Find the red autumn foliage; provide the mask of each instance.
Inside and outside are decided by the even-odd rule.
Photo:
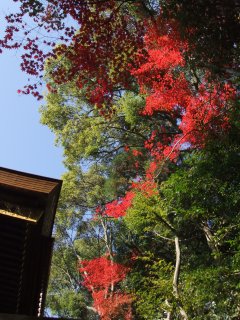
[[[86,260],[81,262],[80,272],[81,272],[84,279],[83,285],[91,292],[94,302],[94,307],[98,312],[102,320],[119,319],[119,316],[123,316],[124,320],[128,320],[132,319],[131,312],[131,299],[130,295],[121,292],[121,290],[115,288],[118,283],[125,279],[126,275],[130,269],[118,263],[114,262],[106,257],[101,257],[88,261]]]
[[[64,83],[74,79],[80,89],[85,85],[90,103],[95,103],[100,107],[111,102],[114,97],[114,92],[129,87],[131,83],[129,68],[129,62],[133,60],[134,55],[142,45],[143,26],[129,13],[122,13],[120,4],[113,0],[101,1],[96,4],[91,1],[57,0],[38,1],[14,0],[20,5],[19,12],[15,14],[11,14],[6,17],[7,23],[4,36],[0,41],[0,48],[7,49],[23,48],[21,68],[28,74],[41,77],[46,59],[50,57],[57,62],[51,73],[56,84]],[[26,85],[22,93],[33,93],[37,98],[41,98],[37,85]],[[58,60],[59,54],[69,61],[67,69]],[[36,28],[29,29],[29,18],[35,23]],[[65,18],[68,18],[68,26]],[[55,47],[57,41],[59,46]],[[51,31],[51,37],[48,36]]]
[[[132,89],[133,77],[138,82],[141,93],[146,96],[146,104],[140,115],[153,118],[157,114],[165,115],[158,128],[153,130],[144,145],[152,158],[146,172],[146,179],[133,183],[130,190],[122,197],[96,210],[99,215],[106,215],[112,218],[123,217],[133,202],[136,193],[140,193],[143,197],[151,197],[158,194],[157,185],[154,180],[162,163],[167,159],[174,161],[183,149],[203,148],[207,140],[213,137],[217,137],[229,129],[231,103],[235,96],[235,91],[230,84],[209,83],[207,77],[202,75],[198,83],[194,85],[186,74],[185,54],[188,50],[188,44],[182,40],[178,32],[178,26],[172,21],[159,20],[156,24],[149,26],[144,41],[144,54],[142,41],[143,27],[128,13],[122,15],[117,1],[111,0],[94,3],[90,1],[60,0],[47,0],[46,8],[40,1],[16,0],[21,4],[20,13],[6,17],[8,24],[4,37],[0,42],[1,48],[14,49],[22,47],[25,51],[22,57],[21,69],[30,75],[41,76],[46,59],[50,57],[56,64],[50,73],[53,83],[47,85],[49,92],[55,92],[55,86],[71,81],[75,81],[79,89],[85,88],[88,101],[100,108],[110,109],[115,97],[125,89]],[[132,319],[131,308],[132,297],[120,290],[120,284],[125,278],[130,269],[105,257],[101,257],[88,261],[82,261],[80,271],[84,279],[83,284],[92,294],[94,305],[102,320],[110,320],[122,318],[126,320]],[[57,48],[54,41],[43,41],[49,49],[39,47],[39,36],[31,36],[23,19],[27,13],[32,19],[48,33],[52,31],[63,31],[59,39],[61,43]],[[17,92],[27,94],[31,92],[37,97],[41,98],[36,85],[30,85]],[[66,27],[63,20],[69,15],[79,27],[79,32],[73,27]],[[15,42],[14,35],[19,34],[20,29],[25,29],[24,41]],[[142,152],[132,148],[132,154],[135,158],[144,156]],[[65,65],[58,61],[59,56],[69,62]],[[136,160],[134,168],[138,169],[140,163]],[[125,151],[129,151],[131,147],[125,146]],[[100,114],[104,115],[105,111],[101,109]],[[132,63],[135,67],[130,71]],[[136,49],[140,50],[137,56]]]
[[[148,198],[158,194],[157,187],[157,183],[152,179],[146,179],[148,180],[144,180],[137,182],[132,183],[132,189],[136,191],[134,192],[140,192],[143,197]]]
[[[160,162],[167,159],[173,160],[177,158],[181,150],[189,148],[202,148],[208,139],[223,134],[229,127],[229,111],[236,94],[234,88],[229,84],[221,84],[209,83],[206,78],[202,77],[201,82],[196,88],[188,78],[185,73],[185,64],[184,55],[188,49],[187,43],[182,41],[177,31],[177,26],[173,23],[167,23],[163,21],[164,25],[162,29],[153,25],[148,30],[145,40],[145,46],[147,54],[144,57],[140,51],[138,61],[138,67],[131,71],[136,78],[139,84],[141,92],[146,95],[146,104],[142,114],[144,116],[153,116],[158,113],[165,115],[166,119],[165,124],[160,124],[159,130],[153,131],[150,137],[145,143],[145,148],[149,150],[154,160]]]
[[[132,183],[131,188],[132,189],[127,192],[126,192],[125,196],[120,198],[120,199],[112,201],[112,202],[105,205],[105,207],[104,214],[110,217],[115,218],[119,218],[125,216],[128,209],[131,206],[135,196],[137,192],[140,192],[142,196],[147,198],[157,194],[157,185],[154,181],[154,180],[150,178],[150,179],[146,180],[142,180],[137,182]]]
[[[67,72],[63,72],[63,74],[75,79],[79,87],[83,86],[87,88],[87,94],[90,102],[101,108],[104,103],[109,104],[114,97],[114,92],[129,87],[131,83],[130,78],[129,63],[133,58],[138,48],[142,46],[142,29],[131,16],[127,14],[123,15],[120,13],[119,8],[115,1],[106,1],[97,6],[86,4],[78,20],[80,26],[80,32],[74,35],[69,46],[61,46],[56,49],[56,54],[63,54],[70,62],[70,68]],[[58,84],[66,81],[63,75],[54,70],[53,77]],[[131,25],[131,32],[128,26]]]
[[[142,156],[143,155],[141,151],[134,149],[130,150],[132,151],[133,156],[137,157],[138,156]],[[125,150],[126,151],[127,151],[126,147]]]
[[[123,320],[132,320],[132,316],[131,305],[132,300],[130,295],[119,293],[118,292],[106,297],[106,294],[104,290],[96,292],[95,291],[92,295],[94,300],[94,305],[101,317],[101,320],[114,320],[114,319],[118,320],[120,316]]]
[[[135,193],[131,191],[128,191],[125,196],[117,200],[112,201],[112,202],[105,205],[105,207],[104,214],[105,214],[110,217],[117,218],[125,216],[127,210],[131,205],[135,195]]]
[[[81,262],[81,266],[80,271],[82,272],[86,272],[87,276],[84,276],[84,280],[83,285],[90,290],[100,290],[104,289],[108,291],[111,286],[121,281],[125,278],[128,268],[121,265],[112,261],[105,257],[101,257],[88,261],[86,260]]]

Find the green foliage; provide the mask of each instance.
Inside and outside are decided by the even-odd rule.
[[[165,181],[160,184],[160,194],[145,198],[141,193],[137,194],[124,219],[127,226],[135,236],[135,242],[138,248],[139,256],[129,277],[130,286],[135,295],[135,305],[137,314],[140,319],[152,319],[163,318],[170,309],[176,319],[180,319],[177,305],[171,290],[171,283],[173,275],[174,255],[174,248],[173,235],[177,234],[180,240],[181,256],[181,272],[179,283],[180,302],[190,319],[237,319],[239,310],[239,287],[238,283],[239,269],[239,240],[240,198],[239,194],[240,182],[239,168],[240,164],[240,154],[237,131],[236,130],[217,143],[209,143],[204,151],[198,151],[186,155],[183,162],[178,164],[175,170]],[[166,304],[167,300],[170,304]]]
[[[135,263],[134,271],[129,275],[129,284],[131,292],[133,292],[135,296],[135,306],[137,314],[140,316],[140,319],[147,319],[151,320],[160,319],[164,316],[164,312],[167,308],[164,300],[172,296],[171,284],[173,271],[173,267],[171,263],[168,263],[164,260],[154,257],[150,252],[146,252],[146,255],[139,257]]]
[[[168,206],[173,212],[178,213],[176,217],[191,217],[200,221],[205,220],[212,220],[213,225],[216,219],[216,225],[226,224],[228,220],[233,221],[239,214],[240,197],[237,191],[240,186],[240,179],[238,167],[240,163],[239,152],[239,145],[234,141],[227,140],[225,141],[219,141],[219,145],[209,145],[205,151],[193,153],[185,160],[184,165],[164,183],[162,185],[161,191],[167,199]]]
[[[50,295],[48,298],[48,306],[51,310],[51,312],[53,315],[69,317],[70,318],[86,318],[88,313],[85,302],[86,298],[81,294],[77,293],[75,293],[71,290],[62,289],[58,294],[54,295]]]
[[[153,158],[152,153],[144,145],[155,131],[154,143],[161,143],[164,136],[160,129],[162,125],[173,134],[177,133],[177,122],[181,120],[159,112],[143,117],[141,113],[145,105],[145,96],[133,92],[120,90],[116,93],[112,115],[102,116],[95,106],[86,101],[84,89],[77,88],[74,81],[61,85],[54,85],[49,72],[54,66],[50,60],[46,70],[47,74],[46,79],[51,88],[46,105],[41,108],[42,120],[55,134],[58,142],[64,147],[65,164],[68,170],[64,177],[64,183],[55,227],[56,243],[49,293],[48,305],[55,314],[82,317],[88,319],[94,318],[94,314],[86,313],[93,300],[81,285],[81,278],[77,271],[76,263],[78,259],[90,259],[101,256],[110,250],[117,262],[130,266],[132,270],[122,285],[134,298],[134,318],[139,319],[164,319],[170,311],[173,319],[182,319],[181,308],[188,314],[189,319],[237,319],[239,315],[239,285],[238,281],[240,257],[239,250],[240,171],[239,124],[239,105],[233,105],[230,117],[231,129],[226,133],[208,140],[202,150],[180,150],[181,155],[176,163],[167,162],[158,164],[163,169],[158,172],[156,193],[146,196],[138,190],[125,217],[118,220],[99,215],[97,219],[92,219],[97,207],[101,213],[105,205],[115,199],[120,202],[133,181],[144,181],[146,169]],[[176,259],[176,248],[174,240],[178,237],[181,251],[180,272],[178,279],[178,294],[174,293],[173,282]],[[195,70],[186,70],[190,82]],[[197,70],[196,77],[203,78],[204,70]],[[141,152],[136,164],[136,158],[133,151]],[[63,59],[62,63],[68,68],[68,62]]]
[[[214,264],[211,266],[200,266],[197,268],[189,270],[183,274],[182,284],[183,284],[182,290],[183,302],[186,307],[187,311],[192,317],[194,319],[202,320],[207,319],[235,319],[235,317],[238,313],[238,304],[239,294],[236,289],[236,277],[230,273],[228,267]]]
[[[185,319],[201,320],[210,319],[240,319],[239,291],[240,257],[240,145],[239,102],[233,102],[234,90],[238,99],[239,75],[239,0],[219,1],[210,0],[192,1],[166,0],[96,1],[15,0],[20,3],[20,15],[11,15],[7,18],[8,24],[2,48],[23,48],[29,52],[22,55],[22,69],[31,74],[42,72],[44,60],[48,57],[44,70],[48,91],[45,104],[40,110],[42,123],[50,128],[56,137],[56,143],[63,147],[66,171],[54,229],[55,242],[47,303],[53,315],[94,320],[100,317],[93,311],[93,297],[83,286],[83,277],[78,270],[83,261],[108,255],[109,260],[128,266],[131,271],[123,282],[109,285],[109,301],[117,303],[117,293],[127,290],[133,298],[134,319]],[[22,18],[27,14],[48,33],[52,30],[59,31],[59,37],[63,44],[55,47],[50,55],[36,45],[37,37],[32,38]],[[143,190],[132,188],[133,183],[148,182],[153,172],[156,189],[147,197]],[[23,41],[14,43],[14,33],[19,32],[16,21],[26,32]],[[68,15],[79,25],[79,32],[65,26],[65,22]],[[120,218],[116,220],[106,213],[107,205],[113,212],[118,205]],[[36,86],[29,85],[21,93],[31,92],[39,98]],[[122,319],[129,302],[124,303]],[[103,303],[108,294],[101,292]],[[43,41],[53,47],[53,41]],[[129,190],[130,198],[123,198]],[[148,31],[143,42],[144,29]],[[102,309],[111,310],[107,304]]]
[[[128,145],[138,148],[143,148],[143,143],[145,139],[145,132],[149,130],[144,122],[138,123],[140,119],[138,113],[144,105],[144,99],[131,93],[127,93],[121,98],[116,101],[116,107],[115,114],[109,119],[105,119],[100,114],[96,107],[89,104],[86,99],[86,92],[82,89],[77,88],[74,81],[58,86],[56,90],[55,85],[52,81],[49,70],[53,67],[50,59],[46,71],[46,80],[52,88],[46,98],[46,105],[41,107],[40,111],[42,123],[46,125],[55,133],[57,142],[63,146],[66,165],[77,164],[81,161],[96,161],[102,162],[111,160],[123,150],[124,146]],[[66,65],[67,61],[61,62]],[[122,94],[123,93],[119,93],[119,98]]]
[[[134,199],[132,206],[128,210],[126,215],[124,218],[126,224],[128,228],[134,232],[138,233],[142,233],[157,230],[160,226],[164,226],[163,221],[166,217],[165,211],[161,208],[162,204],[160,199],[158,195],[154,195],[150,197],[143,197],[142,193],[137,193]]]
[[[118,110],[124,114],[125,120],[128,124],[132,125],[136,125],[140,122],[142,122],[142,118],[139,113],[143,108],[145,104],[145,100],[143,96],[139,95],[137,95],[131,92],[127,92],[122,98],[117,101],[117,106]]]
[[[172,221],[184,241],[182,245],[182,267],[180,288],[184,306],[188,314],[194,319],[234,319],[237,313],[239,296],[237,275],[240,270],[235,261],[239,261],[239,237],[238,232],[240,215],[240,199],[238,190],[240,186],[239,163],[240,165],[239,146],[236,137],[231,135],[217,144],[209,144],[206,150],[189,155],[182,166],[163,183],[161,189],[162,195],[166,200],[166,207],[172,215]],[[228,297],[231,291],[231,298]]]

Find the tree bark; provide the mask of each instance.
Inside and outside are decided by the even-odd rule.
[[[176,259],[174,275],[173,282],[173,294],[175,297],[178,303],[178,308],[179,306],[180,313],[183,319],[186,320],[188,319],[188,317],[186,313],[182,307],[181,304],[179,300],[179,294],[178,287],[180,271],[181,259],[181,254],[179,242],[179,239],[176,235],[175,238],[175,245]],[[171,318],[172,317],[168,318],[171,319]]]

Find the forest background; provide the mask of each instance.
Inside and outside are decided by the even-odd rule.
[[[48,306],[52,314],[87,319],[153,319],[240,319],[239,293],[239,239],[240,179],[239,114],[239,70],[240,4],[238,0],[222,1],[133,0],[129,1],[89,0],[15,0],[19,5],[19,11],[8,15],[5,33],[0,43],[3,53],[5,49],[22,50],[21,67],[30,77],[28,83],[18,91],[20,95],[31,94],[39,100],[43,98],[41,85],[48,89],[41,111],[41,121],[53,131],[64,152],[64,163],[67,171],[63,177],[64,182],[55,227],[56,238],[48,296]],[[36,25],[29,28],[29,20]]]

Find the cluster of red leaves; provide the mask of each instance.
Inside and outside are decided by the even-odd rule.
[[[177,77],[174,74],[177,68],[183,67],[185,63],[184,61],[183,54],[186,50],[187,46],[180,38],[176,30],[175,31],[176,26],[171,26],[159,23],[159,29],[154,26],[150,26],[145,36],[145,48],[147,52],[147,55],[143,55],[140,50],[137,61],[138,67],[132,70],[132,74],[136,77],[141,89],[141,92],[147,95],[146,105],[142,115],[151,115],[160,108],[164,111],[172,113],[174,111],[173,106],[181,105],[185,104],[185,95],[188,90],[187,82],[184,76],[181,72]]]
[[[186,76],[184,70],[185,65],[184,54],[188,49],[188,46],[179,36],[176,25],[159,21],[159,28],[153,26],[149,29],[145,39],[145,46],[147,53],[144,57],[141,52],[138,57],[138,67],[131,71],[136,78],[139,84],[141,92],[146,95],[146,104],[142,114],[144,116],[153,116],[160,113],[166,115],[166,119],[165,124],[161,123],[159,130],[155,130],[150,137],[145,143],[145,148],[149,150],[153,158],[158,162],[167,159],[173,160],[177,158],[181,150],[188,148],[202,148],[209,138],[217,136],[229,129],[229,112],[232,101],[235,97],[235,91],[230,84],[221,84],[209,83],[206,79],[202,79],[202,83],[196,88]],[[171,132],[171,126],[169,126],[170,118],[175,132]]]
[[[230,125],[229,120],[229,112],[231,108],[231,101],[235,99],[236,92],[234,88],[228,84],[220,85],[213,85],[205,83],[198,87],[198,93],[189,97],[188,103],[183,111],[182,120],[179,126],[182,132],[181,136],[176,138],[182,140],[180,145],[187,142],[192,146],[201,148],[204,147],[205,143],[210,136],[214,136],[216,137],[222,133],[226,132]],[[177,143],[176,139],[174,143]]]
[[[22,49],[23,52],[21,56],[21,69],[29,75],[41,78],[46,59],[52,56],[51,48],[55,46],[55,41],[51,41],[54,35],[49,36],[48,33],[53,30],[58,31],[64,30],[65,24],[61,22],[62,12],[59,8],[59,1],[55,0],[49,0],[45,3],[40,0],[33,1],[25,0],[13,0],[19,4],[19,12],[10,14],[5,17],[7,25],[5,29],[5,33],[0,42],[0,53],[5,49]],[[27,94],[32,94],[38,99],[43,98],[38,89],[38,86],[42,84],[40,80],[38,82],[26,85],[22,90],[18,90],[18,93]],[[55,8],[55,12],[51,14],[51,18],[49,20],[45,18],[49,15],[51,6]],[[36,25],[31,26],[31,21]],[[57,34],[55,40],[59,40]],[[45,36],[43,35],[44,31],[46,32]]]
[[[132,190],[134,190],[136,192],[140,192],[143,197],[148,198],[158,194],[157,187],[157,183],[152,179],[146,179],[148,180],[144,180],[137,182],[132,183]]]
[[[94,306],[100,315],[102,320],[106,320],[117,319],[121,316],[126,320],[132,319],[131,314],[131,297],[127,294],[123,293],[119,290],[113,290],[114,287],[120,282],[125,279],[126,275],[130,269],[118,263],[114,262],[106,257],[101,257],[88,261],[86,260],[81,262],[80,272],[81,272],[84,279],[83,285],[91,292],[94,302]]]
[[[114,262],[106,257],[101,257],[89,261],[87,260],[81,262],[80,272],[86,272],[86,277],[84,274],[84,280],[83,285],[90,290],[100,290],[104,289],[108,291],[111,286],[121,281],[125,278],[127,271],[128,273],[128,268],[125,267],[119,264]]]
[[[158,163],[155,159],[154,161],[151,161],[146,171],[146,179],[150,180],[154,180],[154,178],[156,174],[158,167]]]
[[[120,318],[126,320],[130,320],[132,319],[132,315],[131,304],[132,300],[130,295],[117,292],[118,293],[114,293],[110,296],[106,297],[105,291],[103,290],[101,291],[95,292],[92,294],[94,301],[94,305],[98,312],[101,316],[101,320],[111,320],[115,319],[117,320]]]
[[[131,85],[131,75],[129,69],[129,63],[133,61],[134,55],[143,44],[142,38],[143,26],[127,12],[123,14],[121,10],[122,5],[113,0],[102,1],[95,3],[91,1],[57,0],[38,1],[14,0],[20,4],[20,12],[6,17],[8,23],[4,37],[0,42],[0,48],[16,49],[20,47],[24,49],[21,66],[23,71],[33,76],[41,76],[46,59],[52,57],[56,62],[51,75],[56,84],[64,83],[74,79],[79,87],[86,87],[87,97],[91,102],[99,107],[110,104],[114,97],[114,90],[118,91]],[[25,88],[22,93],[32,93],[40,98],[37,88],[32,85]],[[28,23],[24,22],[24,18],[31,16],[37,27],[29,30]],[[67,69],[57,60],[60,55],[69,61]],[[70,17],[74,22],[73,26],[65,26],[65,17]],[[14,37],[20,31],[24,33],[18,42]],[[57,37],[54,41],[48,41],[48,33],[53,31],[51,38]],[[41,39],[34,34],[40,31]],[[56,41],[63,43],[55,47]],[[41,43],[45,45],[41,50]]]
[[[104,214],[110,217],[117,218],[125,216],[126,214],[127,209],[130,207],[135,196],[135,193],[132,191],[128,191],[125,195],[125,196],[117,200],[112,201],[112,202],[105,205],[105,207]]]
[[[158,194],[157,189],[157,185],[152,178],[147,180],[140,180],[142,181],[132,183],[131,188],[132,189],[127,192],[126,192],[125,196],[120,198],[120,199],[112,201],[112,202],[105,205],[104,214],[110,217],[115,218],[119,218],[125,216],[127,211],[132,204],[133,200],[136,195],[136,193],[141,193],[142,196],[148,198],[154,195]]]
[[[122,15],[119,10],[118,4],[114,1],[105,1],[100,4],[94,5],[85,4],[78,21],[80,28],[80,32],[74,35],[70,46],[60,46],[54,51],[58,55],[64,55],[71,64],[69,69],[60,73],[55,69],[52,75],[56,83],[61,83],[66,81],[65,77],[67,76],[76,80],[77,84],[80,88],[86,87],[87,97],[92,104],[96,104],[100,109],[104,105],[109,105],[114,97],[114,91],[129,87],[131,83],[130,78],[129,64],[138,48],[142,46],[142,29],[128,14]],[[130,24],[132,31],[128,28]]]
[[[164,161],[168,159],[174,161],[178,159],[179,155],[182,150],[197,148],[203,148],[209,139],[216,138],[225,133],[230,127],[229,119],[233,100],[236,98],[236,90],[229,83],[219,84],[208,82],[207,77],[201,77],[201,83],[196,87],[186,75],[187,68],[184,55],[188,49],[187,43],[181,39],[177,29],[177,25],[171,22],[159,21],[158,27],[151,25],[148,29],[144,41],[145,54],[140,51],[136,60],[136,66],[132,71],[139,85],[141,93],[146,96],[146,104],[140,115],[149,117],[161,114],[163,120],[159,122],[159,128],[153,130],[149,138],[145,141],[144,146],[151,156],[152,159],[146,171],[146,181],[142,184],[141,193],[146,196],[148,191],[147,184],[152,183],[161,170],[165,170]],[[126,210],[132,203],[134,191],[137,185],[133,185],[131,190],[123,198],[114,201],[106,207],[106,214],[117,218],[126,214]],[[137,158],[143,154],[135,150],[131,150],[132,154]],[[124,151],[129,152],[130,148],[126,146]],[[156,191],[156,185],[151,189]]]

